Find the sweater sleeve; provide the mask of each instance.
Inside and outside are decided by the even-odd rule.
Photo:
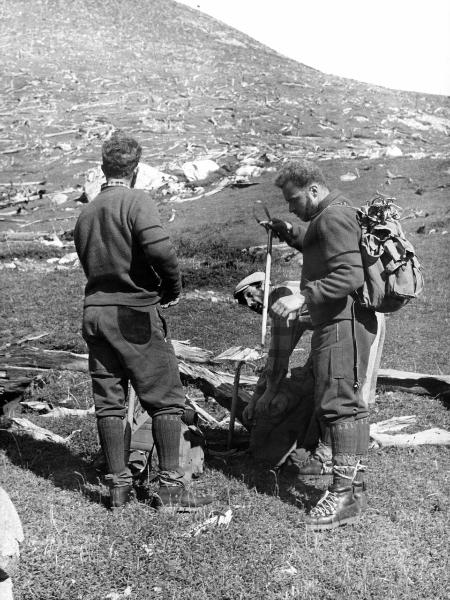
[[[307,228],[306,226],[298,225],[293,225],[292,232],[291,230],[290,238],[286,240],[289,246],[299,251],[303,251],[303,242],[304,238]]]
[[[167,233],[162,226],[156,204],[149,194],[145,194],[145,196],[136,201],[133,213],[133,233],[143,251],[149,266],[157,273],[161,280],[161,288],[166,298],[175,299],[181,294],[181,278],[177,256],[174,248]]]
[[[360,237],[360,228],[356,220],[356,216],[351,208],[346,208],[330,206],[324,213],[318,224],[318,230],[319,248],[325,262],[327,274],[321,278],[307,283],[303,292],[307,300],[315,305],[341,299],[351,294],[364,284],[364,274],[361,255],[359,247]]]

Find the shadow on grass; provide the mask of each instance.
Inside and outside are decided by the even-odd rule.
[[[209,468],[222,473],[230,482],[243,483],[250,489],[256,489],[258,493],[279,498],[283,502],[293,505],[302,510],[309,510],[317,501],[322,494],[324,485],[329,482],[324,477],[303,479],[283,468],[275,470],[268,464],[254,460],[248,450],[248,433],[243,432],[235,436],[234,445],[236,452],[231,454],[227,453],[227,431],[215,430],[205,431],[209,449],[215,448],[211,453],[206,452],[206,462]],[[3,429],[0,433],[0,444],[11,463],[44,479],[61,489],[79,492],[91,502],[108,506],[109,495],[102,493],[101,478],[103,474],[101,467],[91,457],[87,459],[67,446],[46,441],[39,441],[23,433],[18,434]],[[135,492],[138,500],[147,502],[149,491],[136,484]]]
[[[65,490],[78,491],[91,502],[107,506],[108,496],[102,493],[100,487],[100,474],[96,469],[94,463],[75,453],[67,446],[50,442],[37,440],[28,435],[23,433],[19,435],[8,430],[1,430],[0,435],[0,446],[4,451],[11,463],[40,477],[49,481],[59,488]]]
[[[284,467],[274,469],[270,464],[254,460],[249,451],[249,436],[246,432],[235,437],[234,442],[235,453],[228,454],[226,450],[226,432],[219,432],[214,429],[214,450],[208,453],[205,460],[211,469],[222,472],[230,481],[242,482],[250,489],[256,489],[258,493],[274,497],[279,497],[281,501],[295,506],[300,509],[307,511],[314,506],[323,493],[323,488],[330,482],[330,477],[312,477],[300,478],[295,472]],[[211,439],[208,444],[211,448]]]

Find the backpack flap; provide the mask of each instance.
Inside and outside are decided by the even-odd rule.
[[[363,306],[381,312],[380,308],[382,307],[385,296],[386,284],[384,276],[384,269],[380,259],[377,259],[371,263],[363,261],[365,274],[365,280],[363,285],[356,293],[357,301]]]

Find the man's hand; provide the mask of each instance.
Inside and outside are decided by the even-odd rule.
[[[305,297],[300,294],[295,294],[287,296],[278,299],[271,307],[270,311],[274,316],[285,319],[290,317],[293,313],[297,313],[302,309],[305,304]]]
[[[292,239],[292,233],[293,227],[291,223],[277,218],[274,218],[269,221],[264,221],[264,227],[271,230],[276,238],[283,242],[289,243]]]

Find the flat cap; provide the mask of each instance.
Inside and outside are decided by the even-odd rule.
[[[233,296],[235,298],[249,287],[250,285],[261,284],[264,282],[265,276],[265,272],[256,272],[249,275],[240,281],[236,286],[234,290]]]

